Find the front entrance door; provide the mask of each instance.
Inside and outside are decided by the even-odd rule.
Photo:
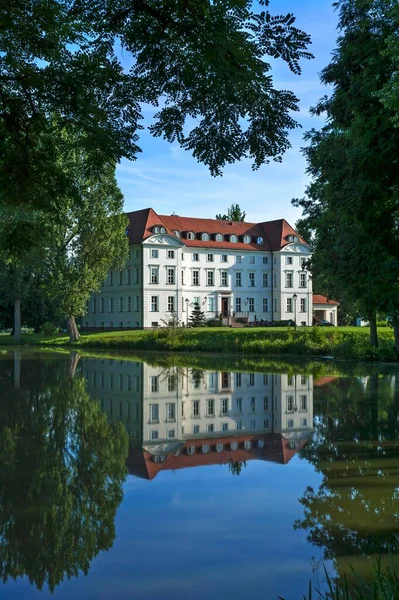
[[[222,300],[222,316],[224,317],[228,317],[229,309],[229,298],[222,297],[221,302]]]

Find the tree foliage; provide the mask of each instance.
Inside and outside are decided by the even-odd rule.
[[[395,2],[388,0],[342,0],[336,4],[340,11],[339,25],[341,32],[331,63],[322,71],[321,82],[335,87],[332,95],[321,99],[313,112],[318,115],[326,115],[327,123],[320,131],[312,130],[304,136],[308,144],[304,151],[312,181],[306,191],[307,197],[293,202],[304,209],[305,219],[301,226],[312,232],[314,251],[312,266],[323,292],[359,307],[360,316],[367,318],[374,325],[377,311],[397,314],[399,305],[398,269],[399,265],[397,220],[399,207],[399,172],[396,158],[399,151],[399,129],[393,128],[394,111],[383,102],[381,94],[392,81],[396,67],[387,43],[399,26],[399,16]],[[372,344],[376,344],[376,330],[374,326]]]
[[[88,396],[83,378],[71,378],[68,373],[70,362],[59,358],[44,365],[41,359],[22,360],[23,368],[20,376],[17,356],[15,366],[8,360],[2,361],[0,372],[2,399],[0,407],[0,453],[2,464],[0,475],[0,577],[4,580],[25,576],[40,589],[46,584],[52,590],[66,577],[77,576],[80,571],[87,574],[92,559],[101,551],[111,548],[115,535],[114,521],[116,510],[122,498],[122,484],[126,474],[127,436],[122,424],[110,425],[98,402]]]
[[[220,214],[216,215],[216,219],[218,220],[233,221],[244,221],[246,214],[244,210],[243,212],[238,204],[232,204],[230,208],[228,209],[227,214]]]
[[[197,303],[195,303],[191,314],[188,321],[188,326],[191,327],[201,327],[205,326],[206,317],[204,312],[201,309],[200,305]]]

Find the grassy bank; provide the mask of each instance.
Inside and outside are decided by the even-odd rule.
[[[84,334],[76,345],[77,348],[88,349],[129,351],[184,352],[196,353],[203,352],[253,355],[254,354],[280,356],[295,355],[303,357],[331,356],[338,359],[396,361],[396,357],[393,346],[393,335],[390,329],[382,327],[379,331],[380,347],[376,349],[370,347],[368,339],[369,333],[368,328],[299,328],[295,331],[281,328],[216,329],[212,328],[184,329],[162,329],[146,331],[115,331]],[[65,334],[47,336],[30,334],[22,337],[21,345],[67,346],[69,342]],[[11,336],[1,335],[0,345],[13,345]]]

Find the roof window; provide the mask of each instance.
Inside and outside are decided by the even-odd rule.
[[[245,235],[243,239],[244,243],[248,244],[251,243],[251,237],[247,235]]]
[[[258,245],[262,245],[263,243],[263,237],[258,237],[257,239],[257,243]]]
[[[193,232],[187,232],[186,237],[189,240],[194,240],[195,238],[195,236]]]
[[[237,243],[238,239],[236,235],[232,234],[234,235],[230,235],[230,242],[233,243]]]
[[[209,241],[210,237],[209,234],[204,232],[204,233],[201,234],[201,240],[204,241]]]
[[[217,235],[216,233],[216,241],[220,242],[224,241],[222,240],[224,239],[222,234],[218,233]]]

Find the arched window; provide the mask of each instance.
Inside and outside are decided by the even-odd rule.
[[[234,451],[238,449],[238,443],[236,442],[232,442],[230,445],[232,451]]]
[[[234,235],[230,235],[230,242],[235,243],[237,243],[237,236],[233,234]]]
[[[193,446],[191,446],[187,448],[187,452],[189,455],[193,455],[195,452],[195,447]]]
[[[180,238],[180,232],[175,230],[174,232],[173,230],[174,235],[178,238]]]
[[[251,237],[247,235],[245,235],[244,238],[244,243],[249,244],[251,241]]]
[[[251,445],[252,447],[251,441],[248,441],[248,440],[244,442],[244,448],[247,450],[251,449]]]
[[[222,452],[224,448],[224,445],[222,444],[217,444],[216,447],[217,452]]]
[[[157,225],[156,228],[155,226],[153,230],[154,232],[155,233],[159,233],[160,231],[160,229]]]
[[[202,241],[209,241],[209,234],[207,233],[202,233],[201,238]]]
[[[194,233],[192,232],[187,232],[187,235],[186,236],[188,240],[194,240],[195,238]]]
[[[257,244],[259,245],[263,244],[263,239],[262,237],[258,237],[257,240]]]
[[[258,448],[263,448],[264,446],[264,440],[258,440]]]
[[[287,238],[288,242],[292,242],[294,241],[294,237],[291,235],[290,234]]]
[[[217,235],[216,233],[216,241],[220,242],[224,241],[222,240],[224,239],[222,234],[218,233]]]
[[[297,236],[294,236],[293,239],[294,242],[298,242],[299,240]]]
[[[208,453],[209,451],[209,445],[205,444],[207,445],[203,445],[202,448],[202,452],[204,453]]]
[[[164,227],[161,227],[160,229],[160,233],[164,234],[165,232],[166,234],[166,231]]]

